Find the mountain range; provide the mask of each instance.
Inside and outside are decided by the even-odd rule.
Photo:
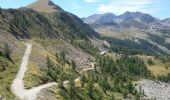
[[[135,49],[141,50],[143,51],[156,52],[162,53],[162,51],[168,53],[169,55],[169,50],[168,50],[170,46],[169,42],[170,32],[169,20],[168,18],[163,20],[156,18],[148,14],[147,14],[140,12],[125,12],[124,14],[117,16],[116,15],[112,13],[100,14],[95,14],[90,16],[86,18],[82,18],[83,21],[88,24],[97,32],[104,36],[103,38],[109,38],[109,41],[113,43],[115,45],[122,47],[122,46],[125,47],[132,49],[134,49],[133,47],[130,47],[130,45],[134,44]],[[150,45],[151,46],[146,46],[146,45]],[[114,42],[117,41],[116,43]],[[127,43],[130,42],[129,44]]]
[[[169,85],[165,84],[152,81],[147,81],[151,79],[169,83],[170,61],[170,56],[166,56],[170,54],[170,19],[161,20],[150,15],[139,12],[127,12],[118,16],[112,13],[100,14],[96,14],[82,19],[71,13],[66,11],[62,8],[54,3],[50,0],[38,0],[28,5],[28,6],[16,9],[4,9],[0,8],[0,100],[79,100],[122,100],[126,99],[133,100],[139,100],[147,97],[158,98],[165,100],[169,97],[168,89]],[[157,86],[146,86],[146,91],[147,94],[142,93],[139,82],[143,85],[152,85],[153,82]],[[160,91],[152,91],[151,87],[155,87]],[[141,83],[140,79],[148,79]],[[160,89],[160,87],[165,87],[166,89]],[[168,94],[159,94],[164,92]],[[152,94],[148,93],[147,92],[152,92]]]
[[[151,15],[140,12],[125,12],[124,14],[117,16],[116,15],[112,13],[100,14],[95,14],[90,16],[86,18],[82,18],[82,20],[86,23],[91,25],[96,24],[102,24],[107,25],[116,24],[121,27],[121,26],[123,27],[124,26],[124,28],[128,28],[132,27],[133,28],[137,27],[136,25],[137,23],[140,27],[142,25],[145,26],[149,27],[146,25],[151,24],[156,23],[156,22],[162,25],[163,26],[169,23],[169,18],[162,20],[159,19],[152,16]],[[125,25],[126,23],[127,25],[126,27]],[[129,25],[131,26],[128,26]]]

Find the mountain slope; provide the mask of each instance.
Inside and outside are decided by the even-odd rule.
[[[153,73],[158,73],[157,69],[164,69],[156,75],[165,75],[170,71],[163,67],[170,63],[165,63],[162,65],[160,58],[153,57],[148,61],[151,61],[151,65],[153,65],[155,60],[156,65],[154,66],[147,66],[147,61],[149,56],[142,58],[136,54],[144,54],[135,50],[131,51],[128,49],[116,48],[117,45],[140,50],[146,50],[150,53],[165,53],[160,48],[167,50],[167,49],[163,47],[164,39],[160,36],[151,35],[156,33],[156,31],[152,32],[145,30],[132,30],[132,28],[141,24],[142,23],[134,19],[121,22],[124,24],[133,22],[129,30],[121,28],[121,23],[112,22],[112,17],[116,17],[112,14],[107,14],[107,16],[102,18],[101,22],[94,25],[101,29],[105,29],[107,25],[107,31],[111,33],[116,30],[117,34],[114,36],[109,37],[103,36],[102,38],[109,41],[112,45],[111,48],[107,41],[102,42],[100,35],[93,30],[89,25],[83,23],[81,19],[76,16],[61,9],[56,5],[46,0],[44,1],[41,0],[34,3],[29,8],[11,9],[0,9],[0,100],[2,95],[3,99],[12,100],[19,100],[11,91],[11,83],[18,70],[25,48],[25,43],[29,43],[32,44],[32,48],[28,63],[27,70],[20,71],[25,73],[23,78],[24,86],[27,89],[51,82],[57,82],[58,86],[50,87],[39,92],[40,87],[31,93],[37,93],[37,100],[45,100],[43,99],[52,100],[120,100],[124,99],[135,100],[139,100],[142,96],[140,92],[138,93],[133,84],[140,79],[148,78],[151,79],[157,77],[152,75]],[[34,6],[43,6],[38,3],[45,3],[45,9],[40,9]],[[100,53],[97,47],[102,47],[102,52]],[[105,30],[99,31],[100,32],[106,33]],[[170,62],[169,58],[164,60]],[[30,96],[28,97],[32,99],[34,97]],[[28,57],[27,53],[24,58]],[[105,23],[105,18],[108,19]],[[116,53],[111,52],[115,50]],[[52,7],[58,7],[55,9]],[[115,26],[115,29],[111,28]],[[117,39],[112,39],[115,38],[120,37]],[[150,67],[153,70],[149,70]],[[159,63],[158,66],[156,64]]]
[[[82,22],[79,18],[74,15],[71,14],[64,11],[57,12],[49,14],[43,14],[27,9],[24,8],[16,10],[14,9],[0,10],[2,13],[0,16],[1,21],[0,25],[1,25],[0,27],[13,33],[18,37],[23,37],[28,38],[35,37],[39,37],[43,38],[48,37],[56,37],[65,35],[72,35],[72,37],[77,37],[82,38],[84,35],[84,38],[91,37],[95,35],[95,36],[99,35],[97,33],[93,31],[90,27]],[[62,28],[65,27],[65,29]]]
[[[161,23],[167,26],[170,26],[170,18],[167,18],[163,20],[162,21]]]
[[[22,51],[25,47],[22,45],[26,42],[31,42],[33,45],[33,53],[29,62],[30,65],[28,69],[24,78],[24,82],[26,82],[26,87],[30,87],[42,84],[46,82],[50,82],[52,80],[43,81],[48,75],[45,74],[47,69],[46,62],[46,57],[49,56],[51,60],[52,58],[56,59],[54,55],[63,53],[66,55],[65,60],[60,60],[69,63],[74,61],[79,68],[83,67],[84,65],[89,63],[90,57],[98,52],[98,49],[92,44],[91,40],[92,40],[101,36],[97,33],[90,27],[86,24],[84,24],[82,20],[76,16],[61,9],[56,5],[51,2],[50,3],[42,0],[35,3],[28,7],[17,9],[4,9],[0,8],[0,47],[6,44],[13,44],[9,46],[12,53],[12,59],[14,64],[5,58],[0,59],[2,63],[0,63],[0,67],[7,66],[7,70],[2,71],[0,74],[1,79],[0,80],[0,84],[5,84],[0,86],[1,92],[0,96],[4,97],[7,99],[11,99],[13,100],[15,96],[11,93],[10,89],[11,83],[18,70],[18,66],[21,60],[20,57],[23,53]],[[48,11],[39,10],[38,8],[34,8],[34,5],[38,4],[43,1],[47,7],[44,8]],[[55,61],[54,63],[57,64],[63,68],[70,66],[69,64],[65,65],[62,65],[63,63]],[[50,11],[51,7],[58,7],[57,10],[51,10]],[[5,75],[7,77],[1,77]],[[4,82],[8,82],[6,85]],[[56,65],[55,67],[54,69],[56,69]],[[5,93],[1,93],[3,91]]]
[[[97,33],[90,27],[81,20],[81,19],[74,15],[61,9],[59,6],[55,5],[52,1],[48,0],[39,0],[34,3],[28,6],[26,6],[30,8],[10,9],[0,9],[0,28],[9,32],[18,39],[27,39],[41,41],[43,45],[44,44],[44,40],[46,40],[45,42],[57,41],[61,41],[70,46],[67,46],[71,48],[73,47],[79,50],[78,51],[84,52],[91,54],[98,52],[98,50],[95,45],[93,45],[92,41],[96,41],[94,40],[100,38],[100,35]],[[34,8],[34,6],[40,6],[40,8],[43,6],[45,10],[46,8],[47,10],[50,6],[51,7],[50,9],[55,6],[57,10],[57,11],[52,12],[48,13],[39,11],[39,8]],[[48,6],[46,6],[40,5],[42,4],[40,3],[42,3]],[[65,51],[69,52],[71,51],[67,50]],[[64,44],[63,47],[64,49]]]
[[[92,17],[83,18],[82,20],[86,23],[90,25],[93,29],[102,35],[105,39],[107,38],[113,45],[117,45],[119,47],[123,47],[131,49],[138,49],[143,51],[146,52],[152,52],[156,54],[161,54],[164,52],[169,54],[169,50],[168,50],[170,46],[169,42],[165,42],[168,41],[169,41],[170,32],[170,28],[168,22],[169,22],[168,19],[162,20],[161,22],[161,20],[151,16],[151,15],[139,12],[126,12],[123,14],[118,16],[114,16],[108,19],[112,19],[110,20],[106,19],[102,19],[101,16],[96,14],[95,17],[98,18],[97,20],[93,21]],[[93,23],[89,23],[88,20],[90,19]],[[106,14],[102,14],[102,16],[107,16],[107,12]],[[102,22],[100,21],[101,19],[102,21]]]
[[[109,21],[109,23],[113,21],[115,20],[113,19],[117,16],[111,13],[107,13],[105,14],[96,14],[92,15],[87,18],[82,18],[85,23],[90,24],[97,23],[99,24],[102,23],[100,24],[104,23],[108,23]]]
[[[139,22],[144,23],[146,24],[151,23],[155,21],[156,21],[156,19],[148,14],[143,13],[139,12],[125,12],[125,13],[117,17],[117,20],[122,21],[131,20],[135,20]]]

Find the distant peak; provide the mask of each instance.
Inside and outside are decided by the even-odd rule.
[[[39,12],[43,12],[48,13],[55,12],[63,9],[50,0],[36,0],[38,1],[31,3],[33,4],[31,4],[26,7],[29,8]]]
[[[37,2],[39,3],[50,4],[48,3],[53,3],[54,4],[51,0],[38,0],[33,3],[33,4]]]
[[[108,12],[110,13],[105,13],[104,15],[117,16],[115,14]]]
[[[36,0],[39,2],[44,2],[48,3],[49,2],[53,2],[50,0]]]
[[[50,0],[36,0],[39,1],[52,1]]]

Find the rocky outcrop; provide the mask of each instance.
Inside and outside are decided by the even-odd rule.
[[[151,100],[149,99],[153,100],[151,99],[156,100],[170,100],[170,84],[161,82],[160,81],[144,80],[142,81],[140,81],[136,87],[136,88],[140,93],[140,91],[142,92],[144,96],[143,97],[144,99],[148,99]]]

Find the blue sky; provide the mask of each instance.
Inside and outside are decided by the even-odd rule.
[[[160,19],[166,18],[170,18],[170,0],[51,0],[55,3],[60,6],[65,10],[74,14],[80,17],[86,17],[90,15],[95,14],[102,13],[111,12],[117,15],[119,15],[127,11],[135,12],[136,11],[140,11],[146,13],[148,13],[155,17],[162,18]],[[5,8],[16,8],[23,7],[37,0],[0,0],[0,7]]]

